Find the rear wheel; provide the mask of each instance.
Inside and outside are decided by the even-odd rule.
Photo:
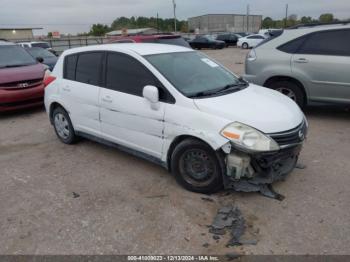
[[[66,144],[72,144],[76,142],[77,140],[70,118],[68,114],[63,108],[59,107],[57,107],[54,111],[52,117],[53,115],[53,121],[54,127],[56,134],[61,141]]]
[[[295,83],[291,81],[286,80],[282,80],[280,81],[276,81],[271,83],[268,87],[277,91],[285,95],[297,103],[301,108],[305,106],[305,101],[306,99],[304,94],[300,86]]]
[[[222,169],[216,152],[203,142],[193,139],[189,139],[181,142],[175,149],[171,158],[171,167],[177,181],[181,185],[188,190],[200,193],[214,193],[223,187],[222,176]]]
[[[248,43],[243,43],[242,46],[243,49],[248,49],[249,47]]]

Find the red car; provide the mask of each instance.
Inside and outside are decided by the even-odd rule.
[[[155,35],[132,35],[124,36],[112,37],[109,42],[110,43],[157,43],[164,44],[177,45],[186,47],[190,48],[190,46],[186,40],[179,35],[163,34],[157,34]]]
[[[44,80],[46,73],[47,67],[34,59],[25,49],[10,42],[0,41],[0,112],[11,111],[26,108],[38,106],[43,104],[44,90],[45,85]]]

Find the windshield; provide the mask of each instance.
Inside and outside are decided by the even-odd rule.
[[[46,48],[44,49],[50,48],[49,44],[44,42],[40,42],[42,43],[32,43],[32,47],[37,47]]]
[[[35,59],[25,50],[22,47],[18,46],[14,46],[10,45],[12,46],[0,46],[0,68],[9,67],[16,67],[28,65],[32,65],[37,63]]]
[[[188,97],[201,97],[219,95],[229,92],[237,91],[247,86],[247,83],[237,77],[233,74],[202,54],[197,52],[178,52],[174,53],[168,53],[144,56],[146,59],[162,73],[164,77],[168,79],[174,86],[177,89],[183,94]]]
[[[45,49],[38,47],[34,47],[36,48],[31,48],[26,50],[35,58],[41,57],[44,58],[55,57],[55,55],[54,55],[50,52]]]

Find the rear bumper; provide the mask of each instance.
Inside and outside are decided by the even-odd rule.
[[[43,104],[44,90],[44,85],[42,84],[35,87],[26,89],[12,90],[8,90],[0,89],[0,112],[13,111],[33,107],[40,106]]]

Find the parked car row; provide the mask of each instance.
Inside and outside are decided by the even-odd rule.
[[[234,46],[238,46],[246,49],[254,47],[262,41],[268,37],[265,35],[260,35],[258,34],[254,35],[246,33],[223,33],[218,35],[201,35],[197,36],[193,39],[185,38],[179,35],[167,34],[141,35],[130,35],[114,37],[110,39],[108,43],[156,43],[176,45],[188,47],[190,46],[195,49],[202,49],[206,48],[213,49],[221,49],[225,47]]]

